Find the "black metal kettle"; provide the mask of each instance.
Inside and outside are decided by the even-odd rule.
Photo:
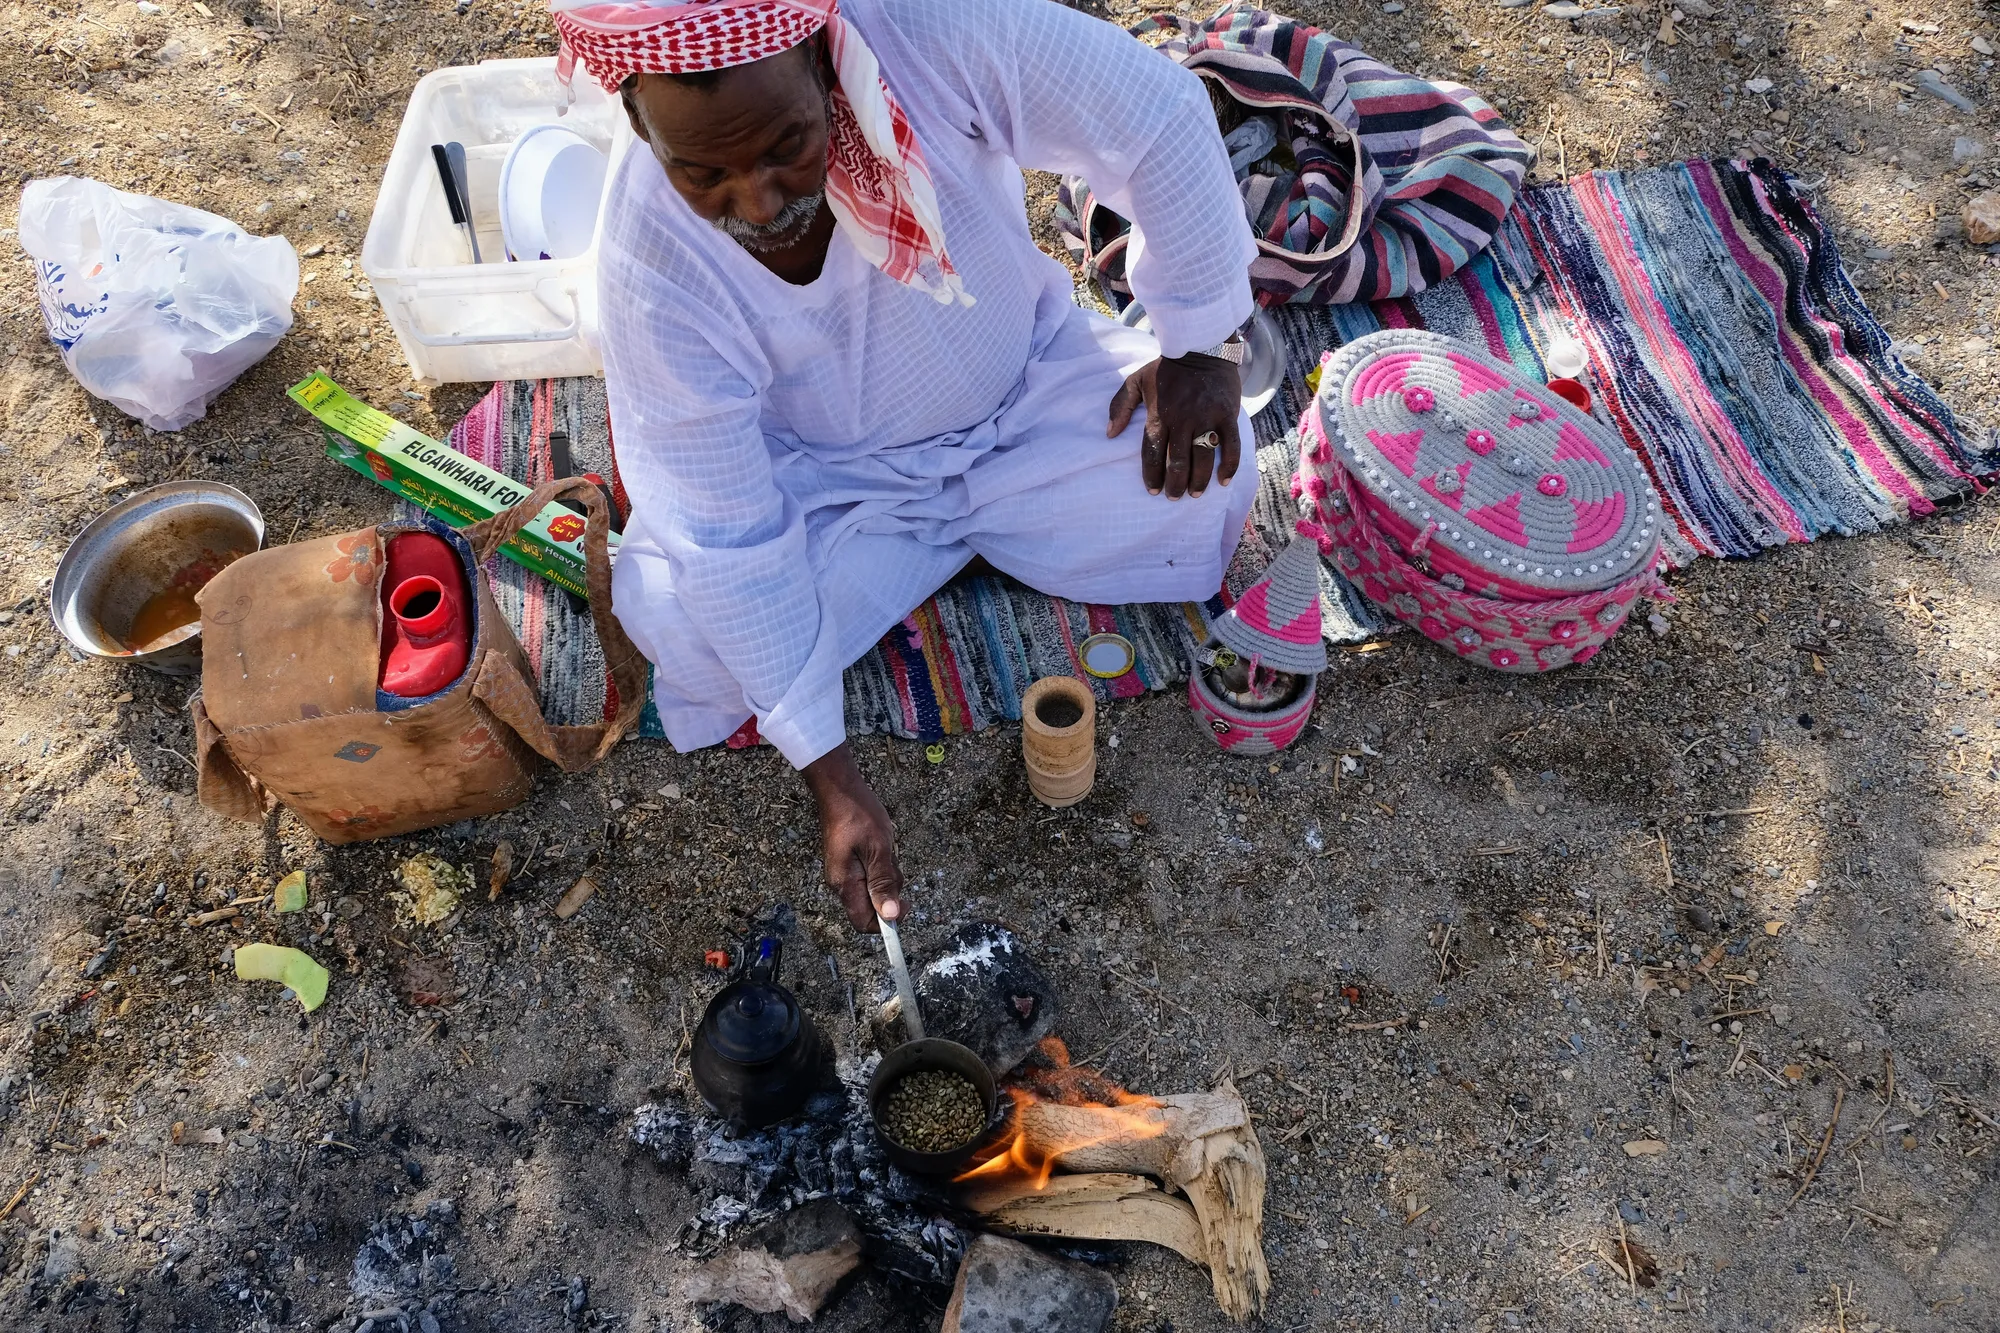
[[[736,979],[722,989],[709,1003],[693,1040],[691,1063],[696,1088],[711,1108],[742,1128],[763,1128],[796,1114],[819,1084],[821,1045],[815,1026],[789,990],[777,981],[783,951],[778,939],[768,936],[759,939],[753,960],[747,955]]]

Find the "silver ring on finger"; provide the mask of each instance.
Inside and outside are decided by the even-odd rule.
[[[1193,438],[1191,443],[1194,447],[1214,449],[1219,448],[1220,438],[1219,431],[1209,430]]]

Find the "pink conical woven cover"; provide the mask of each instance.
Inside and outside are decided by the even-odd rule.
[[[1290,543],[1258,580],[1245,590],[1234,606],[1213,624],[1216,639],[1245,660],[1255,658],[1266,668],[1314,676],[1328,666],[1321,621],[1318,546],[1314,540],[1301,537]]]

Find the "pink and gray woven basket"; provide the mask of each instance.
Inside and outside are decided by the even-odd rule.
[[[1640,596],[1665,597],[1659,577],[1663,517],[1658,497],[1635,456],[1617,434],[1509,366],[1439,335],[1417,330],[1386,330],[1360,338],[1323,358],[1319,391],[1300,422],[1301,464],[1293,483],[1306,519],[1300,526],[1369,599],[1466,659],[1503,672],[1534,673],[1588,660],[1617,631]]]
[[[1320,599],[1318,554],[1313,540],[1294,540],[1212,626],[1210,640],[1202,646],[1188,676],[1189,706],[1225,751],[1250,756],[1272,753],[1293,743],[1309,723],[1316,700],[1316,678],[1328,666]],[[1268,671],[1302,679],[1297,694],[1286,703],[1265,711],[1238,706],[1212,688],[1202,668],[1223,652],[1248,665],[1252,676]]]

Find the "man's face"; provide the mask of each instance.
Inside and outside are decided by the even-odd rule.
[[[775,56],[719,72],[711,83],[693,84],[660,75],[640,75],[624,97],[636,135],[648,142],[674,188],[696,213],[753,251],[783,250],[805,237],[824,202],[829,119],[820,41],[812,40]]]

